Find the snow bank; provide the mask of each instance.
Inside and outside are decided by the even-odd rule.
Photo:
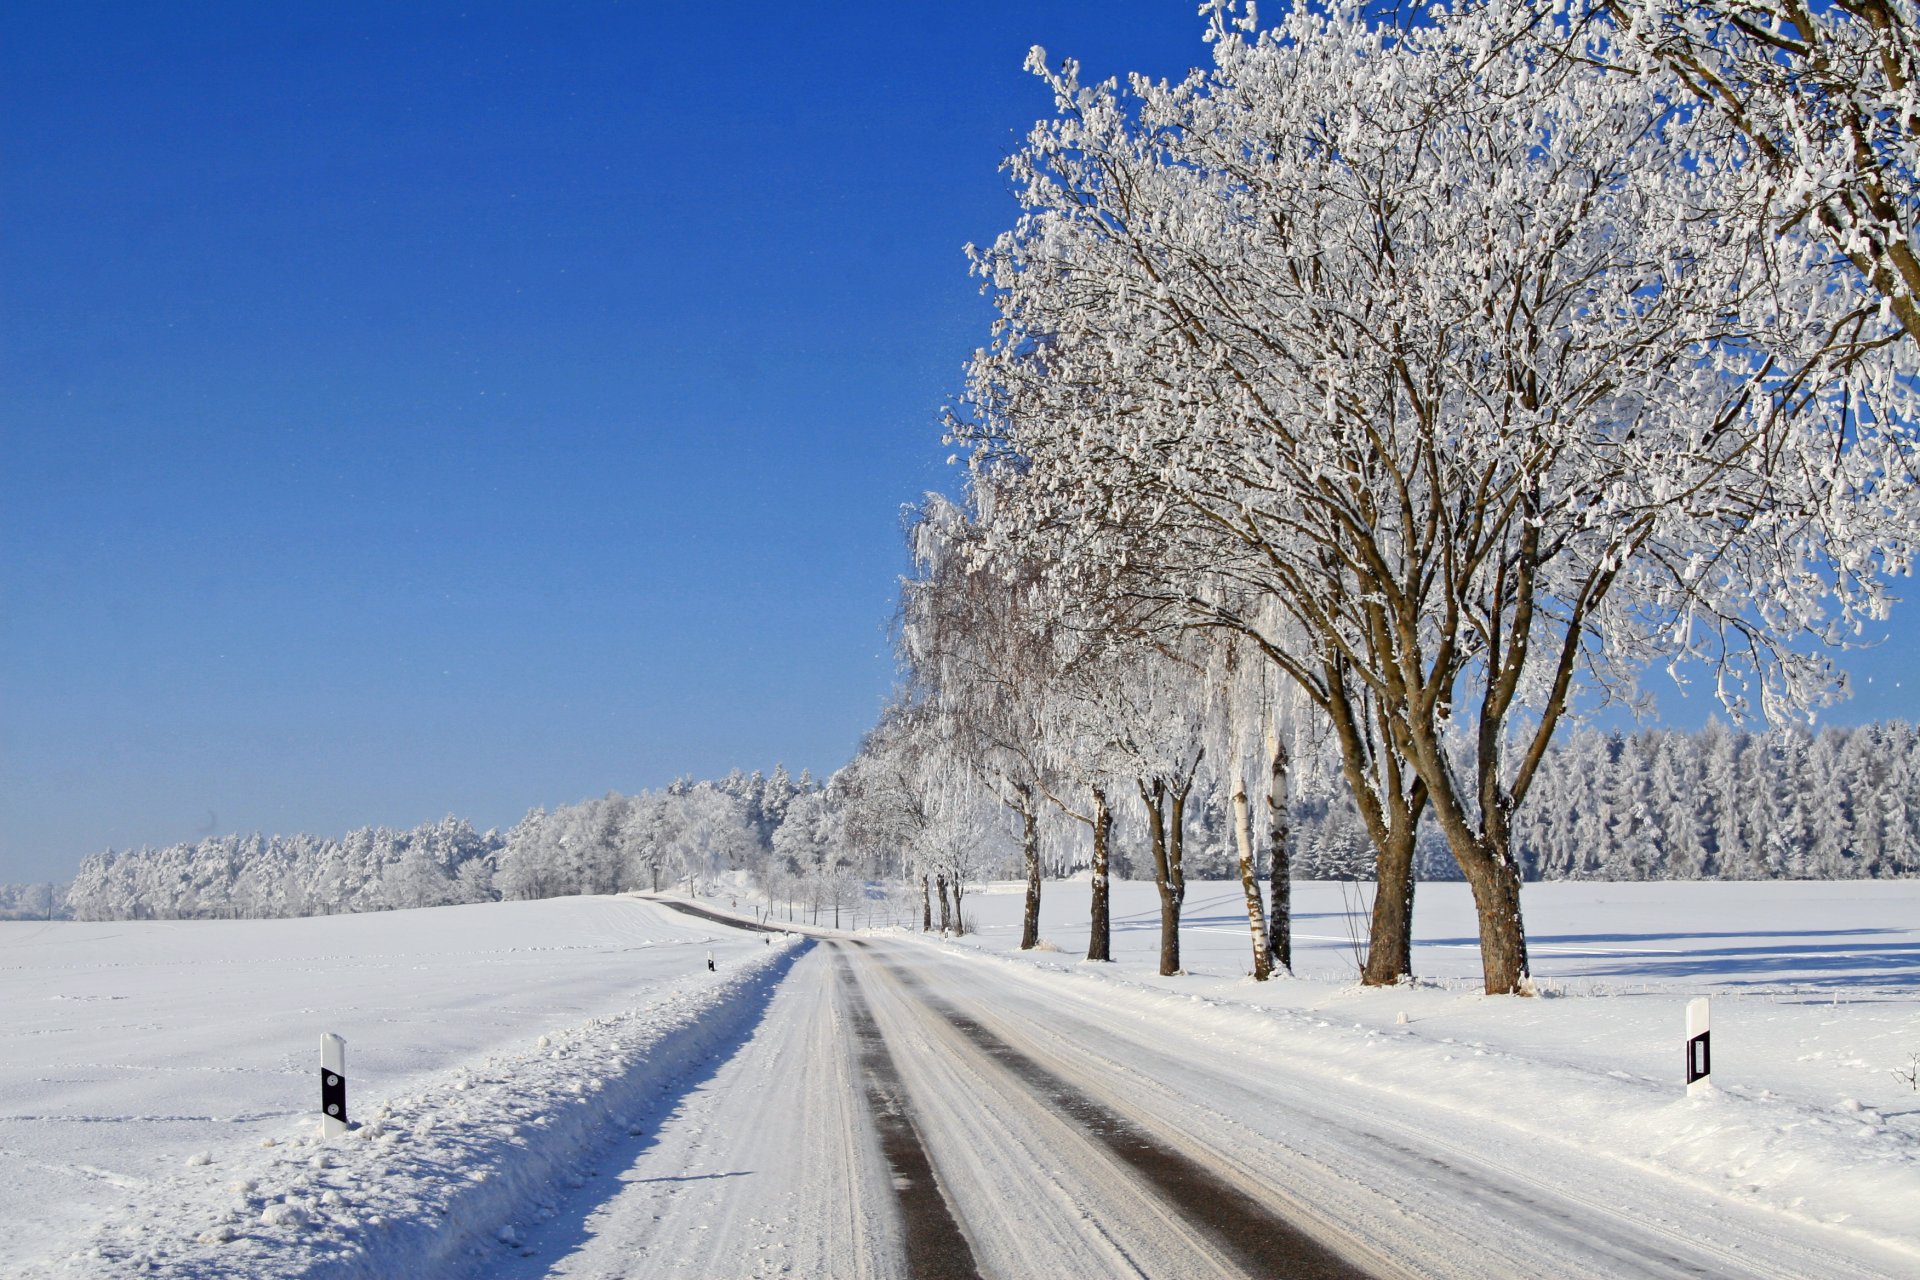
[[[343,1137],[323,1142],[307,1119],[249,1148],[195,1152],[172,1177],[143,1187],[136,1201],[98,1226],[90,1245],[66,1257],[29,1265],[25,1276],[69,1277],[132,1273],[184,1277],[425,1277],[466,1273],[475,1254],[516,1247],[520,1228],[549,1201],[555,1187],[580,1185],[596,1152],[609,1142],[644,1130],[680,1080],[731,1049],[759,1018],[769,993],[807,943],[796,939],[736,951],[717,978],[666,994],[644,1008],[597,1017],[420,1079],[388,1097],[351,1099],[358,1127]]]

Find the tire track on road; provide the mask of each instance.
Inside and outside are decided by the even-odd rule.
[[[890,1171],[901,1217],[908,1275],[917,1280],[981,1280],[971,1247],[943,1193],[914,1121],[900,1073],[864,995],[858,988],[835,944],[831,944],[846,1017],[853,1032],[868,1105],[880,1138],[881,1150]]]
[[[957,1031],[966,1041],[1042,1101],[1049,1111],[1070,1122],[1150,1185],[1160,1198],[1250,1276],[1286,1275],[1297,1280],[1362,1280],[1376,1274],[1334,1251],[1314,1235],[1298,1227],[1206,1165],[1170,1147],[1128,1119],[1084,1093],[931,990],[919,978],[883,957],[873,957],[902,988]]]
[[[1651,1176],[1644,1187],[1581,1181],[1586,1164],[1554,1159],[1548,1152],[1507,1159],[1458,1143],[1444,1112],[1407,1115],[1408,1101],[1384,1090],[1378,1109],[1340,1089],[1324,1094],[1306,1078],[1271,1073],[1273,1059],[1253,1078],[1232,1067],[1273,1052],[1225,1044],[1194,1057],[1193,1046],[1122,1002],[1104,1004],[1101,983],[1070,984],[1020,973],[1020,991],[977,988],[961,973],[952,975],[968,1006],[992,1029],[1068,1078],[1082,1082],[1151,1133],[1208,1135],[1205,1157],[1240,1172],[1269,1197],[1298,1206],[1303,1218],[1327,1224],[1334,1240],[1362,1240],[1394,1274],[1595,1277],[1876,1276],[1906,1274],[1911,1260],[1877,1261],[1821,1250],[1817,1242],[1772,1237],[1771,1212],[1727,1198],[1720,1230],[1707,1235],[1668,1223],[1663,1179]],[[916,948],[897,947],[894,954],[917,964]]]

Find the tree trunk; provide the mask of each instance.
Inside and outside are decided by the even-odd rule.
[[[1442,822],[1454,855],[1473,891],[1477,912],[1485,994],[1532,994],[1529,959],[1521,907],[1522,876],[1502,838],[1504,830],[1474,832],[1462,823]]]
[[[1341,749],[1343,772],[1374,849],[1375,894],[1365,954],[1360,962],[1363,985],[1391,985],[1411,976],[1411,921],[1413,905],[1412,857],[1415,835],[1430,795],[1418,771],[1410,780],[1397,751],[1387,748],[1394,740],[1392,721],[1373,698],[1353,695],[1345,662],[1335,656],[1324,669],[1330,701],[1327,706]]]
[[[964,882],[962,877],[956,874],[951,882],[954,908],[954,936],[965,936],[966,929],[962,907],[962,903],[964,891]]]
[[[951,912],[949,902],[946,875],[942,872],[936,876],[936,887],[939,906],[940,930],[944,936],[951,928]]]
[[[1176,935],[1184,905],[1185,884],[1184,875],[1184,819],[1185,807],[1194,776],[1191,770],[1178,788],[1171,791],[1171,807],[1166,830],[1170,882],[1174,898]]]
[[[1503,850],[1497,852],[1483,847],[1474,867],[1463,867],[1472,888],[1478,913],[1484,987],[1486,994],[1532,994],[1528,953],[1521,911],[1521,878],[1517,868]]]
[[[1092,961],[1111,961],[1108,870],[1111,815],[1104,791],[1096,786],[1092,790],[1093,810],[1093,861],[1091,871],[1091,927],[1087,960]]]
[[[923,932],[930,932],[932,928],[932,913],[929,889],[929,878],[924,872],[920,878],[920,886],[922,890],[922,926]]]
[[[1026,889],[1020,950],[1033,949],[1039,942],[1038,920],[1041,900],[1041,871],[1037,815],[1033,797],[1029,794],[1024,796],[1021,814],[1023,822],[1022,845],[1026,876]]]
[[[1157,778],[1150,784],[1142,778],[1137,784],[1146,813],[1151,852],[1155,874],[1155,886],[1161,902],[1161,927],[1159,972],[1160,976],[1172,976],[1180,972],[1179,920],[1180,904],[1174,885],[1166,823],[1167,790],[1163,780]]]
[[[1480,811],[1471,817],[1453,784],[1436,732],[1412,734],[1416,758],[1429,780],[1435,819],[1474,894],[1478,917],[1485,994],[1533,994],[1521,906],[1521,873],[1511,853],[1510,819],[1514,802],[1501,786],[1497,723],[1483,717],[1481,745],[1476,761]]]
[[[1369,950],[1362,967],[1361,980],[1364,986],[1391,986],[1411,976],[1411,926],[1415,886],[1413,871],[1414,829],[1397,827],[1390,833],[1386,847],[1375,850],[1376,888],[1369,933]]]
[[[1270,774],[1267,798],[1271,916],[1268,934],[1269,952],[1273,968],[1291,975],[1289,808],[1288,774],[1289,760],[1284,744],[1277,733],[1269,731],[1267,742],[1270,762]]]
[[[1270,978],[1271,965],[1264,906],[1258,882],[1250,822],[1250,807],[1244,780],[1238,780],[1232,797],[1235,836],[1239,857],[1241,879],[1249,920],[1254,961],[1253,976],[1258,982]]]

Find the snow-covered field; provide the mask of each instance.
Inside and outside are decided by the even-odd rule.
[[[885,1248],[894,1228],[843,1207],[850,1187],[886,1190],[836,1038],[849,959],[695,920],[633,898],[582,898],[290,921],[0,925],[0,1272],[9,1275],[535,1275],[562,1261],[579,1275],[630,1274],[799,1274]],[[1478,995],[1471,913],[1460,885],[1423,885],[1416,920],[1418,985],[1380,992],[1353,986],[1352,900],[1335,884],[1296,886],[1298,980],[1252,984],[1237,886],[1191,885],[1183,978],[1154,977],[1158,907],[1150,885],[1116,887],[1116,964],[1084,965],[1085,883],[1048,884],[1042,934],[1058,950],[1014,955],[1020,899],[1010,885],[968,895],[972,936],[945,942],[901,934],[890,955],[926,957],[918,979],[995,1009],[1060,1010],[1061,1027],[1108,1009],[1114,1029],[1154,1028],[1140,1055],[1179,1052],[1255,1089],[1244,1105],[1222,1092],[1206,1103],[1254,1140],[1265,1125],[1310,1146],[1259,1088],[1440,1135],[1459,1157],[1554,1184],[1554,1168],[1604,1216],[1644,1202],[1649,1229],[1688,1239],[1715,1223],[1735,1235],[1750,1221],[1844,1275],[1920,1273],[1920,1091],[1895,1077],[1920,1053],[1920,881],[1834,884],[1533,885],[1526,892],[1536,968],[1550,999],[1489,999]],[[322,1144],[311,1117],[321,1031],[346,1036],[356,1133]],[[1698,993],[1713,997],[1715,1097],[1689,1102],[1680,1087],[1682,1006]],[[886,981],[863,977],[889,1040],[921,1034]],[[986,1166],[929,1143],[961,1209]],[[1498,1275],[1434,1245],[1415,1273]],[[812,1166],[789,1149],[840,1141],[844,1152]],[[982,1269],[1024,1247],[985,1235]],[[1578,1251],[1570,1245],[1537,1264],[1577,1275]],[[1778,1256],[1750,1274],[1796,1275]],[[952,1111],[947,1130],[988,1121]],[[935,1069],[916,1051],[906,1077]]]
[[[189,1273],[247,1275],[296,1269],[351,1238],[374,1247],[365,1275],[403,1275],[380,1261],[458,1244],[458,1233],[439,1229],[445,1210],[506,1220],[545,1196],[540,1179],[588,1139],[568,1128],[645,1110],[648,1071],[685,1070],[690,1027],[702,1053],[740,1028],[716,1009],[748,1016],[764,999],[755,976],[778,957],[766,942],[631,899],[578,898],[280,921],[0,924],[0,1241],[0,1274],[56,1262],[68,1275],[112,1274],[200,1243]],[[313,1141],[321,1033],[347,1038],[350,1115],[364,1125],[335,1158]]]

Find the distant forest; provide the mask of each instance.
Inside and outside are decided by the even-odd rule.
[[[824,785],[777,770],[744,774],[533,811],[506,832],[481,831],[453,816],[407,831],[367,827],[336,840],[308,835],[235,835],[89,856],[70,886],[0,885],[0,918],[151,919],[291,916],[672,887],[702,892],[725,872],[744,872],[771,898],[815,910],[853,902],[873,882],[901,878],[906,868],[854,818],[881,798],[857,794],[858,780],[839,776]],[[1704,731],[1576,732],[1561,745],[1517,820],[1516,839],[1529,880],[1844,879],[1920,874],[1920,734],[1902,722],[1758,735],[1711,723]],[[1308,797],[1294,804],[1293,867],[1303,879],[1364,878],[1372,851],[1349,802]],[[975,882],[1018,874],[1016,830],[991,794],[981,793],[971,847],[954,859],[955,873]],[[1198,796],[1189,813],[1189,875],[1224,876],[1234,867],[1225,807],[1218,798]],[[1114,872],[1123,876],[1148,875],[1143,833],[1135,816],[1121,809]],[[1063,827],[1047,843],[1050,874],[1073,874],[1084,846]],[[1429,880],[1457,875],[1435,833],[1422,838],[1421,870]]]

